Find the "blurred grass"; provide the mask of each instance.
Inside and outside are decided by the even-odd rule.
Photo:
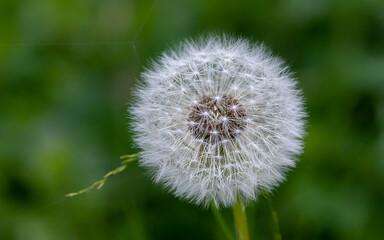
[[[310,115],[305,150],[296,169],[288,174],[288,181],[275,191],[273,200],[279,219],[283,239],[381,239],[384,234],[384,185],[384,2],[379,0],[329,0],[243,1],[193,0],[133,1],[113,0],[109,1],[87,0],[1,0],[0,8],[0,239],[190,239],[223,239],[224,237],[211,212],[176,199],[159,186],[153,185],[144,170],[133,164],[123,173],[111,179],[103,189],[75,199],[63,199],[64,194],[89,186],[120,163],[119,155],[135,153],[130,134],[127,130],[126,103],[131,101],[130,93],[143,67],[163,50],[182,39],[203,33],[223,31],[263,42],[290,64],[303,89]],[[254,239],[272,239],[267,203],[261,200],[248,208],[250,232]],[[227,209],[223,212],[227,221],[232,224],[231,212]]]

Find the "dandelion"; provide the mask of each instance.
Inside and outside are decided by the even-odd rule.
[[[305,115],[301,93],[297,88],[295,80],[279,58],[273,57],[263,46],[250,44],[247,40],[221,36],[211,36],[195,41],[185,41],[176,49],[165,53],[148,69],[142,75],[142,82],[135,91],[136,101],[130,109],[133,121],[133,128],[137,145],[144,150],[140,160],[141,165],[147,167],[153,175],[155,181],[161,183],[178,197],[200,205],[207,206],[212,203],[218,207],[234,206],[239,198],[243,203],[255,200],[261,191],[270,191],[282,181],[287,170],[295,165],[296,157],[302,150],[302,138],[304,134],[304,119]]]

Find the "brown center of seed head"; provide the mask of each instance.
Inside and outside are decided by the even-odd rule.
[[[210,95],[208,96],[204,96],[197,102],[191,106],[191,111],[187,118],[189,129],[195,138],[209,144],[221,144],[227,141],[233,141],[243,131],[246,126],[246,113],[244,107],[239,103],[237,99],[227,95],[219,96]]]

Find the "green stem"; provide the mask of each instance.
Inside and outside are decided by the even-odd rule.
[[[227,240],[234,240],[233,236],[221,213],[216,207],[214,203],[212,201],[211,206],[211,208],[216,220],[222,229],[225,236]]]
[[[237,240],[249,240],[249,237],[247,220],[245,208],[239,197],[236,203],[233,207],[233,211],[235,224],[236,228],[237,236]]]
[[[76,192],[66,194],[65,197],[67,198],[85,194],[95,189],[99,190],[100,189],[101,189],[109,178],[119,173],[124,171],[129,163],[130,163],[137,160],[141,153],[137,153],[139,154],[124,155],[119,158],[123,160],[120,166],[104,175],[103,179],[99,180],[100,181],[95,182],[89,187]]]
[[[269,196],[266,196],[266,197],[268,204],[271,215],[272,221],[273,239],[276,240],[282,240],[282,237],[280,232],[278,218],[277,213],[274,208],[271,200]]]

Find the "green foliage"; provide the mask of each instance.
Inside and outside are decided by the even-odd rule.
[[[51,239],[223,239],[223,234],[212,213],[179,200],[152,183],[149,175],[134,162],[120,174],[108,180],[108,186],[77,198],[64,198],[63,195],[89,185],[119,164],[118,155],[139,152],[132,144],[132,134],[127,129],[126,103],[132,101],[130,93],[143,68],[164,49],[182,39],[213,31],[231,33],[263,42],[288,62],[298,78],[306,101],[309,114],[305,151],[295,169],[289,173],[287,181],[276,190],[272,198],[279,220],[280,231],[283,239],[380,239],[384,234],[384,180],[384,26],[383,22],[384,2],[380,0],[286,0],[240,1],[166,0],[158,1],[118,0],[102,1],[80,0],[37,0],[33,1],[1,0],[0,8],[0,240]],[[247,209],[251,239],[273,239],[268,203],[260,197],[259,201]],[[232,214],[230,208],[222,211],[225,222],[232,226]]]

